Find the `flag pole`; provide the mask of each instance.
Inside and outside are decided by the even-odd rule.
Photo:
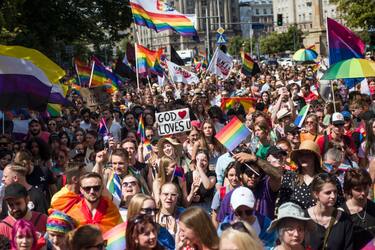
[[[73,64],[74,62],[74,67],[77,75],[78,81],[80,86],[82,86],[80,78],[79,73],[75,60],[74,60]]]
[[[2,111],[2,116],[3,114],[2,119],[2,133],[4,136],[5,132],[5,113],[6,112]]]
[[[89,89],[91,86],[93,76],[94,66],[95,66],[95,62],[93,59],[92,63],[92,67],[90,76],[89,85]]]
[[[328,66],[330,66],[329,59],[329,55],[330,57],[329,53],[330,47],[329,38],[328,21],[328,17],[326,17],[326,35],[327,43],[328,51],[327,49],[328,59]],[[336,106],[335,99],[335,95],[332,81],[330,79],[330,83],[332,96],[334,111],[335,113],[336,111]]]

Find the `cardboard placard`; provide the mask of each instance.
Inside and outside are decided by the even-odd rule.
[[[181,109],[163,112],[160,113],[156,113],[156,121],[158,125],[158,130],[159,136],[162,136],[174,134],[190,131],[192,127],[190,119],[189,109],[187,108],[183,108],[185,109]]]
[[[110,103],[110,96],[109,94],[105,92],[103,88],[93,88],[89,89],[87,88],[83,88],[80,90],[81,96],[82,96],[84,101],[85,101],[88,108],[93,111],[99,106]]]

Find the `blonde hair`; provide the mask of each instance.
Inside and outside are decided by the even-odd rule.
[[[23,165],[16,163],[12,163],[14,164],[10,164],[5,167],[9,168],[12,172],[14,172],[17,177],[23,177],[25,178],[28,173],[29,168],[27,166],[23,166]]]
[[[159,178],[161,182],[161,186],[165,184],[167,182],[166,173],[165,169],[170,165],[173,163],[177,163],[176,161],[168,157],[164,156],[160,159],[159,165],[158,178]]]
[[[222,245],[223,241],[225,240],[231,242],[236,245],[236,249],[241,250],[245,250],[249,249],[256,250],[264,250],[263,245],[259,238],[257,236],[253,236],[257,234],[254,234],[250,235],[250,234],[243,232],[230,228],[226,230],[225,230],[222,235],[220,241],[220,249],[225,249]]]
[[[31,153],[27,151],[23,150],[18,152],[17,152],[14,159],[14,163],[18,165],[20,165],[26,168],[27,170],[26,174],[25,175],[30,171],[30,166],[33,162],[33,157]]]
[[[194,206],[186,209],[180,216],[179,221],[183,223],[188,228],[194,231],[194,233],[201,243],[208,248],[214,250],[219,248],[219,239],[215,228],[209,216],[202,207],[194,207]]]
[[[151,200],[155,202],[153,198],[151,196],[140,193],[138,194],[137,194],[133,197],[132,197],[128,206],[127,219],[128,220],[129,220],[135,217],[140,214],[143,203],[147,200]]]

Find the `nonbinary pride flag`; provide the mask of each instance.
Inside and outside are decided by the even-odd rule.
[[[250,132],[248,128],[235,116],[224,128],[220,130],[220,132],[215,135],[215,138],[226,147],[229,151],[233,151],[240,143],[250,135]]]

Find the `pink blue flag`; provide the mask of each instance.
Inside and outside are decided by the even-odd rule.
[[[108,127],[107,127],[105,118],[103,118],[105,117],[101,118],[99,126],[99,133],[100,135],[105,136],[107,135],[109,131],[108,132]]]

